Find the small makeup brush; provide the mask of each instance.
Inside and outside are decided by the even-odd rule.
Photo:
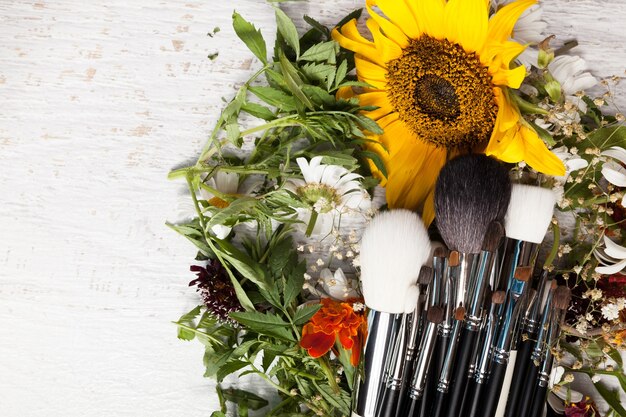
[[[492,345],[496,336],[497,326],[499,322],[497,312],[506,300],[506,294],[504,291],[496,291],[492,293],[490,308],[485,326],[485,333],[479,354],[473,382],[472,385],[473,389],[470,389],[468,394],[470,395],[466,401],[467,406],[464,405],[463,416],[474,417],[483,417],[483,408],[481,401],[484,396],[488,386],[488,382],[490,374],[490,355]]]
[[[520,348],[517,355],[513,377],[513,381],[534,381],[538,372],[538,368],[534,365],[531,357],[535,343],[541,339],[538,335],[540,329],[547,325],[542,320],[540,313],[543,305],[550,309],[552,295],[556,286],[556,281],[547,282],[548,272],[544,270],[539,281],[536,296],[532,299],[527,309],[527,313],[524,320],[524,326],[521,332]],[[507,401],[505,417],[525,417],[519,414],[520,402],[528,403],[531,393],[526,389],[530,384],[518,383],[511,387],[508,400]],[[545,343],[541,341],[540,346]]]
[[[408,338],[403,367],[403,379],[401,385],[399,398],[396,409],[396,416],[402,416],[401,412],[404,408],[407,396],[419,344],[420,326],[424,320],[421,314],[423,310],[427,310],[428,306],[424,307],[428,303],[429,288],[432,289],[434,271],[432,267],[423,266],[420,271],[418,282],[418,287],[420,290],[420,296],[414,312],[410,328],[408,334]],[[434,259],[437,258],[438,249],[445,251],[443,248],[437,247],[435,251]]]
[[[496,252],[504,235],[504,229],[500,221],[494,221],[490,224],[484,237],[482,249],[479,256],[476,274],[471,280],[468,293],[465,324],[459,335],[457,356],[452,377],[452,388],[448,400],[448,410],[446,416],[451,417],[456,417],[460,414],[465,386],[463,382],[466,378],[474,348],[477,341],[482,322],[481,312],[484,302],[485,291],[492,271]]]
[[[415,368],[409,391],[409,399],[406,406],[401,415],[408,417],[419,417],[420,414],[423,391],[425,387],[429,367],[431,360],[437,334],[437,325],[442,322],[444,314],[443,309],[437,306],[433,306],[428,309],[426,324],[420,344],[415,366]]]
[[[515,272],[510,284],[505,303],[493,349],[492,354],[490,375],[486,392],[482,402],[485,410],[484,417],[494,417],[500,399],[507,371],[512,373],[513,369],[508,370],[508,365],[511,341],[519,318],[522,304],[520,301],[524,295],[532,273],[530,267],[518,267]]]
[[[571,299],[571,294],[569,289],[564,286],[559,286],[555,292],[553,301],[555,310],[550,321],[550,328],[548,342],[544,359],[541,363],[539,375],[536,380],[535,385],[532,404],[527,415],[529,417],[540,417],[543,412],[543,408],[546,402],[547,391],[553,362],[552,347],[558,339],[560,325],[564,317],[565,312]]]
[[[417,291],[416,284],[421,267],[427,262],[431,252],[430,243],[427,232],[419,216],[407,210],[394,210],[381,213],[374,218],[365,230],[361,242],[361,284],[365,303],[368,308],[368,335],[365,342],[363,357],[363,379],[360,379],[361,372],[354,373],[357,377],[352,405],[352,416],[376,417],[384,385],[383,379],[385,368],[392,345],[397,339],[402,313],[412,313],[415,303],[411,306],[406,294],[412,294],[415,298]]]

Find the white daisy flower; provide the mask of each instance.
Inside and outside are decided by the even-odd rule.
[[[342,269],[338,268],[333,274],[330,269],[326,268],[320,272],[320,277],[323,281],[322,286],[324,292],[331,297],[338,300],[345,300],[351,298],[357,298],[358,294],[357,290],[358,286],[358,282],[355,277],[346,277]]]
[[[579,56],[561,55],[554,58],[554,60],[548,64],[548,69],[554,78],[560,83],[562,91],[567,102],[571,102],[583,113],[587,111],[587,105],[581,98],[576,96],[576,93],[586,90],[595,86],[599,82],[593,75],[585,71],[587,68],[586,62]]]
[[[595,271],[601,274],[609,275],[617,273],[623,270],[626,266],[626,248],[617,244],[606,236],[604,236],[604,248],[599,248],[593,251],[601,266],[596,266]]]
[[[601,156],[607,157],[613,159],[603,163],[601,172],[605,179],[610,183],[618,187],[626,187],[626,168],[623,167],[626,165],[626,149],[616,146],[602,152]],[[621,201],[622,206],[626,204],[626,194]]]
[[[545,36],[544,32],[547,27],[547,22],[542,20],[543,14],[543,8],[537,4],[525,10],[516,23],[513,30],[513,39],[523,44],[538,43],[544,40],[546,36]]]
[[[331,233],[340,215],[345,214],[364,213],[371,208],[371,200],[369,194],[363,189],[358,179],[362,178],[359,174],[352,173],[341,166],[321,164],[323,156],[316,156],[308,162],[304,157],[296,160],[304,179],[292,179],[287,182],[286,188],[298,195],[303,202],[309,205],[310,209],[297,208],[298,218],[308,225],[314,212],[317,216],[314,227],[310,234],[317,235],[326,235]]]
[[[255,190],[262,184],[262,179],[258,176],[249,176],[240,186],[239,181],[239,174],[222,171],[218,171],[216,174],[204,182],[206,186],[218,192],[223,195],[252,195]],[[199,191],[201,198],[207,201],[210,206],[220,209],[228,207],[229,203],[202,186]],[[230,234],[233,227],[219,224],[211,227],[212,233],[219,239],[223,239]]]

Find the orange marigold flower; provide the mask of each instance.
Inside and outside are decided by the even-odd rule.
[[[366,334],[366,323],[364,315],[355,312],[350,303],[336,301],[329,298],[325,298],[320,301],[322,305],[321,309],[317,312],[303,328],[300,345],[307,350],[310,356],[317,358],[331,350],[337,339],[343,348],[351,350],[351,363],[356,366],[359,361],[360,353]]]

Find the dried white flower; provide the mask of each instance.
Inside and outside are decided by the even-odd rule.
[[[610,320],[614,320],[618,318],[619,316],[619,310],[616,304],[610,303],[611,304],[604,305],[601,309],[602,314],[605,319]]]

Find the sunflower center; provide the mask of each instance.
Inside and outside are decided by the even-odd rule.
[[[468,53],[459,44],[423,36],[409,43],[400,57],[387,63],[388,95],[391,103],[398,113],[401,120],[421,139],[437,146],[444,146],[448,148],[469,147],[486,142],[490,137],[495,124],[498,109],[496,103],[490,74],[475,53]]]

